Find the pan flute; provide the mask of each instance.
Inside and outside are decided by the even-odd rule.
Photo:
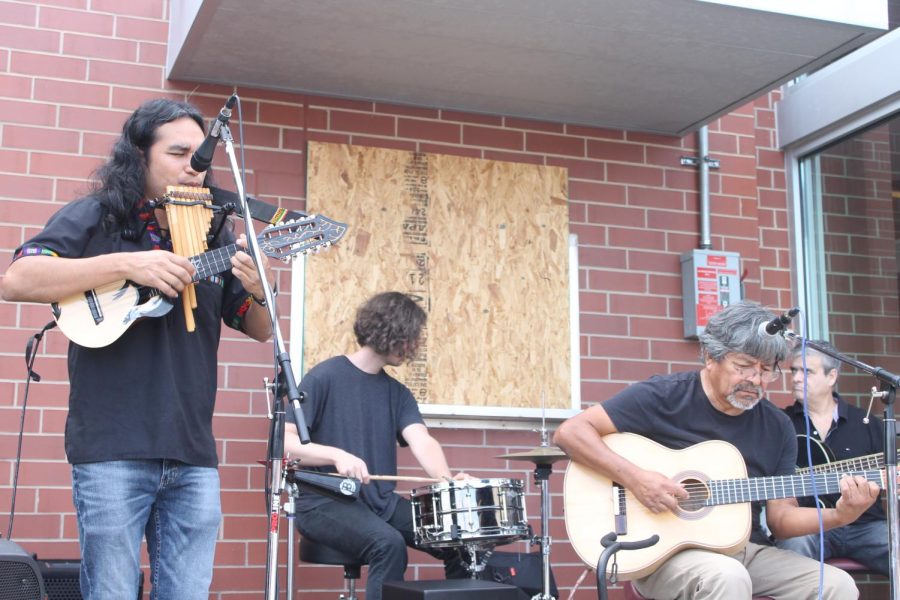
[[[201,254],[207,250],[207,237],[212,219],[212,195],[208,188],[181,186],[167,186],[165,206],[174,253],[187,258]],[[193,312],[197,306],[196,292],[193,282],[184,289],[182,301],[187,331],[194,332],[196,327]]]

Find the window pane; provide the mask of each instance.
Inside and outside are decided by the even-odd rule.
[[[836,345],[838,349],[865,363],[900,373],[900,318],[898,314],[898,229],[900,191],[900,116],[856,134],[804,159],[801,167],[803,259],[806,275],[806,305],[809,311],[810,337],[824,337]],[[851,367],[844,367],[839,390],[846,395],[867,395],[875,380]],[[881,414],[880,404],[872,410]]]

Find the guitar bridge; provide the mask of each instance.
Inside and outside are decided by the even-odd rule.
[[[614,530],[617,535],[627,535],[627,510],[625,492],[625,488],[615,483],[611,486],[612,500],[612,504],[614,512]]]
[[[94,290],[90,290],[84,293],[85,300],[89,308],[90,313],[95,325],[100,324],[104,319],[103,311],[97,298],[96,292]]]

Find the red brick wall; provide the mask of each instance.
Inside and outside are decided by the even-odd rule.
[[[681,156],[695,154],[695,140],[514,118],[241,89],[250,193],[290,208],[303,209],[305,193],[305,146],[309,139],[562,166],[569,169],[571,231],[579,235],[582,396],[587,405],[603,399],[629,383],[655,373],[694,368],[698,364],[696,343],[683,341],[679,254],[699,245],[697,172],[678,163]],[[229,88],[164,81],[167,26],[165,1],[65,0],[26,3],[0,0],[0,265],[8,264],[14,248],[40,228],[50,215],[85,188],[85,175],[102,162],[124,118],[141,100],[162,94],[193,100],[210,116],[220,108]],[[791,304],[783,157],[775,148],[773,96],[765,96],[710,125],[711,152],[723,166],[711,176],[713,248],[742,253],[746,296],[783,309]],[[232,600],[258,598],[264,586],[266,520],[263,495],[264,473],[256,461],[263,457],[267,425],[261,379],[270,373],[270,349],[228,334],[221,347],[220,390],[215,429],[219,444],[225,515],[217,554],[213,597]],[[79,556],[62,435],[66,413],[65,338],[51,331],[35,365],[43,380],[30,388],[14,536],[28,550],[48,558]],[[6,531],[19,414],[25,397],[23,351],[27,337],[51,317],[45,306],[1,303],[0,316],[0,525]],[[514,477],[528,480],[527,508],[537,529],[538,499],[527,465],[494,460],[495,455],[534,447],[540,439],[531,431],[511,431],[501,423],[488,430],[436,429],[453,466],[483,477]],[[584,569],[568,544],[562,514],[562,476],[559,468],[551,480],[554,573],[565,595]],[[296,577],[301,599],[332,598],[341,581],[338,568],[302,567]],[[414,552],[408,578],[439,577],[436,563]],[[279,304],[286,334],[290,294],[289,273],[281,271]],[[583,600],[596,597],[590,576],[576,597]],[[219,181],[230,182],[221,151],[217,157]],[[411,455],[403,451],[402,462],[413,474]]]
[[[890,130],[886,123],[827,149],[821,156],[826,284],[829,310],[828,321],[832,341],[839,349],[864,362],[896,372],[900,369],[900,323],[898,319],[898,279],[895,214],[895,201],[892,197],[892,159]],[[866,407],[873,378],[851,368],[843,368],[840,383],[842,394]],[[877,401],[872,412],[880,415],[882,407]]]

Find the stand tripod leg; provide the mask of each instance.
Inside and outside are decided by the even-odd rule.
[[[295,532],[294,528],[295,512],[295,500],[294,495],[290,495],[284,506],[284,510],[286,517],[288,530],[287,534],[286,577],[286,600],[292,600],[294,588],[293,580],[294,568],[294,548]]]
[[[555,600],[550,591],[550,555],[551,539],[548,534],[549,528],[549,513],[550,493],[548,485],[548,481],[552,466],[548,465],[538,465],[535,470],[535,479],[541,488],[541,536],[540,541],[542,565],[542,592],[532,597],[532,600]]]

